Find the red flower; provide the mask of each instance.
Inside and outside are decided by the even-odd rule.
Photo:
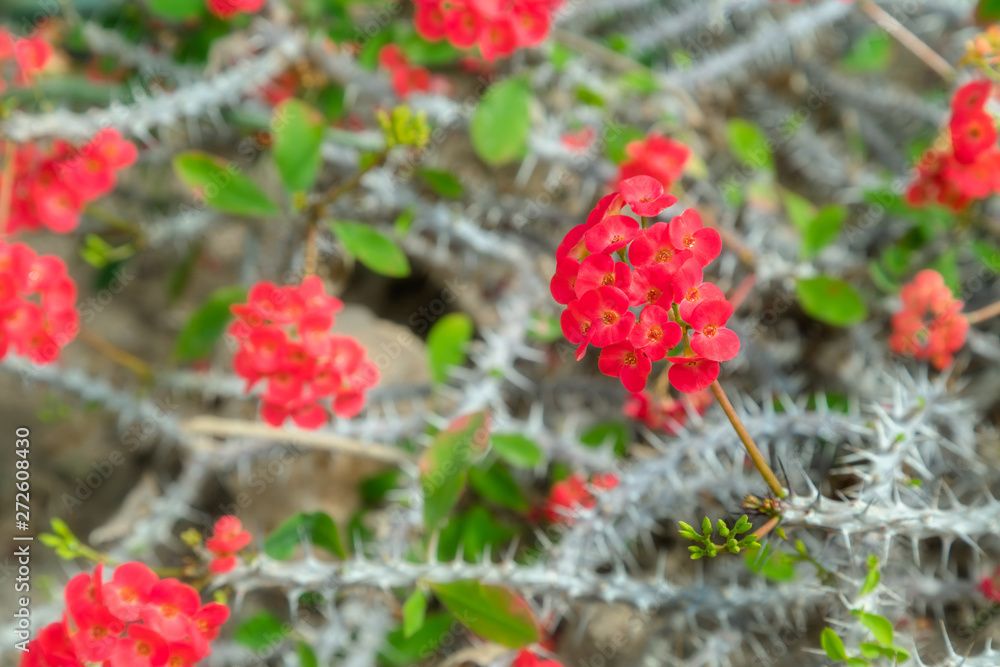
[[[623,341],[627,338],[635,322],[635,314],[628,312],[629,298],[620,288],[608,286],[603,286],[585,293],[576,303],[578,312],[591,323],[588,333],[593,344],[598,347],[602,347]]]
[[[557,262],[565,258],[570,258],[577,262],[581,261],[590,254],[586,247],[585,236],[587,232],[593,225],[589,223],[574,226],[566,235],[563,240],[557,248],[555,256]]]
[[[623,198],[635,214],[642,216],[656,216],[663,210],[677,203],[677,198],[668,194],[664,194],[664,186],[652,176],[639,175],[622,181],[619,185],[619,190]]]
[[[134,562],[124,564],[116,568],[111,581],[102,586],[102,597],[110,612],[119,619],[127,622],[139,619],[143,608],[149,601],[149,596],[153,587],[159,580],[158,576],[142,563]]]
[[[969,320],[961,314],[964,303],[955,299],[940,273],[930,270],[923,270],[909,283],[902,288],[900,295],[904,307],[892,317],[893,332],[889,340],[890,347],[895,353],[913,356],[918,359],[928,359],[940,371],[952,362],[954,353],[963,347],[969,326]]]
[[[255,13],[261,10],[265,4],[265,0],[208,0],[208,7],[211,13],[220,18],[227,19],[232,17],[240,13]]]
[[[620,165],[618,181],[641,175],[650,176],[659,181],[667,191],[681,176],[685,165],[691,154],[690,149],[683,144],[654,133],[641,140],[628,143],[625,148],[626,160]]]
[[[76,624],[76,631],[70,634],[70,641],[78,658],[84,661],[101,662],[110,659],[118,640],[118,635],[125,629],[125,624],[110,613],[107,608],[100,606],[92,606],[79,611],[73,618]]]
[[[688,419],[688,410],[682,402],[670,397],[657,397],[646,391],[632,394],[622,409],[627,417],[641,421],[649,428],[654,431],[663,431],[670,435],[676,435]],[[686,395],[686,400],[691,408],[699,414],[703,414],[714,400],[708,391],[700,391]]]
[[[639,349],[626,341],[607,346],[603,349],[599,358],[598,366],[602,373],[611,377],[618,377],[626,389],[633,392],[639,392],[645,388],[651,369],[651,361],[644,349]]]
[[[138,623],[132,623],[127,630],[127,637],[119,638],[110,657],[110,667],[160,667],[165,664],[169,655],[167,645],[163,638],[155,631]]]
[[[203,657],[190,644],[183,642],[170,642],[168,645],[168,657],[165,663],[166,667],[194,667]]]
[[[633,275],[629,293],[630,305],[635,306],[647,304],[669,307],[672,302],[674,291],[674,273],[669,266],[659,264],[650,264],[637,269]]]
[[[550,291],[556,302],[564,305],[569,303],[577,298],[575,286],[581,263],[569,257],[565,257],[557,262],[556,272],[550,282]]]
[[[679,253],[670,239],[667,222],[657,222],[637,235],[629,249],[628,256],[634,267],[642,267],[652,263],[671,263]]]
[[[142,610],[142,620],[165,639],[169,641],[183,640],[187,636],[188,628],[192,618],[198,611],[200,603],[197,591],[173,578],[159,581],[151,590],[149,596],[149,604]]]
[[[453,2],[449,0],[416,0],[415,28],[422,37],[431,41],[446,39],[454,46],[465,49],[477,46],[484,60],[491,61],[500,56],[507,56],[519,48],[536,45],[542,42],[548,33],[552,14],[559,3],[547,0],[512,0],[502,3],[489,0],[472,0],[468,2]]]
[[[693,285],[684,290],[682,298],[678,300],[679,309],[679,313],[682,319],[686,321],[690,321],[690,316],[696,306],[706,301],[724,299],[724,293],[716,285],[706,282]]]
[[[720,370],[719,362],[695,356],[689,357],[667,357],[667,360],[673,364],[668,371],[668,378],[672,386],[684,393],[692,393],[706,389],[717,379]]]
[[[213,529],[213,536],[206,540],[206,548],[216,556],[211,562],[209,566],[210,571],[217,574],[225,573],[232,570],[236,564],[235,554],[250,543],[252,537],[250,533],[242,528],[241,522],[236,516],[226,515],[217,520]]]
[[[739,335],[724,326],[733,313],[733,307],[731,303],[725,300],[712,300],[703,302],[693,310],[688,320],[695,332],[691,337],[690,341],[691,349],[697,354],[709,360],[718,362],[730,360],[738,354],[740,347]]]
[[[74,619],[79,615],[87,612],[95,608],[100,608],[104,605],[102,590],[103,563],[99,563],[91,575],[83,573],[74,576],[67,584],[64,595],[68,611]]]
[[[581,312],[579,308],[580,302],[576,301],[570,303],[561,316],[561,328],[564,335],[570,343],[578,345],[576,353],[576,361],[582,359],[593,335],[592,319]]]
[[[550,660],[542,660],[536,655],[526,649],[521,649],[511,664],[511,667],[562,667],[560,663]]]
[[[714,260],[720,254],[722,246],[721,237],[716,230],[709,228],[703,228],[701,217],[695,209],[686,209],[682,214],[671,221],[668,230],[671,243],[679,250],[690,250],[695,258],[702,267],[706,266]]]
[[[954,154],[956,159],[963,164],[970,164],[976,161],[977,157],[983,152],[996,144],[998,135],[993,118],[987,112],[976,112],[963,117],[953,116],[950,122],[950,130]]]
[[[586,249],[593,253],[612,253],[626,246],[641,230],[641,226],[638,221],[628,216],[620,215],[612,215],[607,217],[587,231],[585,237]]]
[[[549,521],[566,525],[572,523],[573,519],[570,515],[582,508],[592,508],[597,501],[588,489],[583,477],[577,473],[573,473],[564,479],[553,484],[548,497],[542,509],[542,514]],[[594,488],[606,490],[616,487],[618,482],[616,475],[610,473],[602,473],[594,476],[590,481]]]
[[[643,353],[647,355],[651,361],[658,361],[662,359],[682,340],[682,329],[677,322],[671,321],[669,311],[662,307],[651,305],[642,310],[638,321],[633,328],[629,336],[628,342],[636,348],[641,348]]]
[[[988,80],[969,82],[959,88],[954,95],[952,102],[952,112],[954,117],[963,118],[983,111],[986,104],[992,94],[993,84]]]
[[[627,293],[631,285],[632,271],[625,262],[617,262],[608,255],[602,254],[596,254],[588,257],[580,264],[574,287],[576,297],[579,298],[591,290],[601,286],[614,286]]]

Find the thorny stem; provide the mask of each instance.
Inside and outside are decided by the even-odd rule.
[[[788,495],[781,485],[773,471],[755,444],[745,426],[739,417],[717,379],[710,387],[718,402],[726,414],[755,465],[777,498],[784,498]]]
[[[153,371],[150,365],[138,357],[122,349],[90,330],[81,328],[78,334],[80,340],[98,352],[102,354],[114,362],[128,369],[145,380],[151,380],[153,376]]]
[[[387,151],[382,151],[367,165],[358,171],[354,176],[337,187],[331,188],[311,209],[308,222],[303,268],[304,278],[315,274],[318,266],[318,253],[317,240],[319,232],[319,222],[325,214],[326,207],[334,202],[340,197],[358,186],[363,176],[372,170],[384,164],[387,157]]]
[[[953,66],[881,7],[871,0],[859,0],[857,4],[860,9],[879,26],[944,79],[950,82],[955,76],[956,72]]]
[[[14,142],[7,140],[4,144],[4,159],[2,175],[0,178],[0,237],[6,236],[12,201],[16,145]]]
[[[1000,300],[983,308],[965,314],[966,317],[971,324],[977,324],[992,318],[993,317],[1000,315]]]

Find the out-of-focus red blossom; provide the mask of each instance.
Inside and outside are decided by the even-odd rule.
[[[659,397],[647,391],[643,391],[633,394],[625,404],[623,410],[626,416],[641,422],[654,432],[664,432],[670,435],[677,435],[679,429],[687,422],[689,413],[682,401],[669,397]],[[706,389],[686,395],[692,409],[700,415],[705,412],[714,399]]]
[[[226,515],[217,520],[213,528],[213,535],[206,542],[206,548],[215,555],[209,566],[210,571],[217,574],[221,574],[231,571],[237,564],[236,553],[248,545],[252,538],[251,534],[243,529],[241,521],[236,516]]]
[[[477,46],[484,60],[489,61],[508,56],[518,49],[538,45],[547,37],[555,10],[562,4],[562,0],[470,0],[466,2],[456,2],[452,0],[415,0],[416,7],[415,24],[418,33],[425,39],[436,42],[445,39],[454,46],[461,49],[468,49]]]
[[[1000,602],[1000,567],[996,567],[992,576],[983,576],[981,579],[977,588],[982,595],[988,599],[995,602]]]
[[[897,353],[929,360],[940,371],[952,362],[953,356],[964,344],[969,325],[968,319],[962,314],[963,302],[955,298],[939,272],[931,270],[922,270],[900,292],[903,308],[892,317],[892,332],[889,343],[892,350]]]
[[[562,667],[561,663],[551,660],[544,660],[538,657],[537,655],[526,649],[522,649],[515,657],[510,667]]]
[[[56,233],[69,233],[77,227],[81,211],[87,203],[108,193],[115,188],[118,171],[132,165],[139,155],[134,144],[123,139],[117,129],[109,128],[100,131],[90,142],[78,150],[64,141],[56,141],[46,151],[31,143],[14,147],[14,179],[7,233],[13,234],[21,230],[35,231],[43,226]],[[4,149],[0,147],[0,156],[4,157]]]
[[[667,375],[674,387],[683,392],[698,392],[708,387],[719,376],[719,361],[731,360],[740,350],[739,337],[725,326],[733,308],[717,287],[703,280],[703,269],[721,253],[722,242],[717,230],[704,227],[697,211],[689,208],[669,222],[657,222],[644,229],[641,222],[621,211],[627,206],[646,221],[677,201],[653,177],[638,175],[619,182],[619,190],[602,198],[588,215],[586,222],[572,228],[556,249],[556,269],[549,286],[554,299],[567,307],[561,315],[561,328],[568,341],[577,345],[576,360],[582,359],[591,343],[602,350],[597,364],[602,373],[620,379],[624,387],[635,394],[644,390],[654,362],[662,360],[685,339],[684,357],[669,358],[676,366]],[[671,308],[676,302],[678,315]]]
[[[404,99],[412,93],[419,92],[432,92],[446,95],[450,89],[450,83],[443,77],[433,75],[425,68],[418,66],[411,65],[400,47],[395,44],[387,44],[381,48],[378,59],[381,67],[389,72],[394,90],[399,97]]]
[[[560,138],[561,143],[568,149],[574,152],[586,152],[591,146],[596,136],[596,132],[591,126],[584,126],[578,130],[563,133]]]
[[[637,176],[649,176],[661,183],[665,191],[669,191],[675,182],[680,179],[687,161],[691,155],[690,147],[667,137],[654,133],[643,139],[628,143],[625,148],[626,159],[619,166],[618,182]]]
[[[564,479],[557,482],[550,489],[549,495],[542,509],[542,516],[550,522],[555,523],[570,524],[573,520],[571,515],[582,508],[591,508],[597,503],[594,496],[588,489],[587,483],[581,475],[574,473]],[[619,481],[616,475],[612,473],[600,473],[591,477],[589,485],[598,490],[609,490],[617,487]]]
[[[216,16],[223,19],[228,19],[240,13],[255,13],[261,10],[267,0],[207,0],[207,6],[210,12]]]
[[[228,619],[229,609],[216,601],[203,606],[195,589],[175,579],[162,580],[142,563],[132,562],[119,565],[110,582],[102,582],[102,565],[98,564],[92,574],[79,574],[67,584],[65,595],[67,610],[62,619],[41,629],[22,655],[20,667],[82,667],[94,663],[102,663],[106,667],[186,667],[195,665],[211,654],[209,642],[217,636],[219,626]]]
[[[993,91],[993,84],[989,81],[977,81],[962,86],[956,93],[952,101],[952,114],[949,124],[950,146],[935,145],[928,149],[917,164],[917,173],[906,194],[907,202],[916,207],[935,202],[958,212],[964,209],[974,200],[982,199],[1000,191],[1000,149],[997,145],[998,135],[993,117],[984,109]]]
[[[25,86],[32,84],[34,75],[42,71],[51,60],[53,55],[53,49],[43,37],[38,34],[22,38],[16,38],[10,33],[0,27],[0,93],[5,89],[5,83],[2,75],[4,67],[4,61],[13,61],[16,67],[13,79],[18,85]]]
[[[298,286],[278,287],[270,282],[261,282],[250,289],[247,303],[232,305],[231,310],[237,318],[228,331],[239,340],[239,349],[233,359],[234,371],[248,380],[247,391],[259,381],[266,380],[266,387],[262,399],[261,416],[269,424],[279,426],[289,417],[301,428],[316,429],[328,421],[329,415],[321,403],[329,399],[334,414],[345,419],[356,415],[365,405],[365,392],[379,382],[379,371],[359,342],[352,337],[333,334],[330,330],[335,321],[334,314],[344,307],[341,301],[325,294],[321,279],[310,275]]]
[[[0,360],[10,351],[26,356],[36,363],[49,363],[58,358],[61,349],[75,337],[79,328],[79,319],[75,306],[77,291],[75,283],[68,275],[64,261],[53,255],[38,256],[31,248],[22,243],[9,244],[0,239]]]
[[[272,107],[276,107],[290,98],[294,97],[299,85],[299,75],[293,70],[289,69],[275,77],[264,85],[257,91],[256,96],[264,101]]]

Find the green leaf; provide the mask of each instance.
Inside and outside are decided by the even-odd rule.
[[[386,643],[379,653],[379,663],[391,667],[408,667],[419,663],[434,653],[443,640],[451,631],[454,621],[451,615],[447,613],[428,614],[424,623],[411,637],[405,637],[402,626],[389,634],[386,639]]]
[[[645,133],[638,129],[633,127],[620,127],[615,131],[609,132],[606,138],[606,147],[605,149],[608,159],[616,164],[620,164],[626,159],[627,155],[625,151],[627,145],[634,141],[640,141],[645,137]]]
[[[763,551],[757,550],[749,551],[745,557],[745,563],[751,571],[761,575],[772,581],[780,582],[794,580],[797,575],[795,567],[795,558],[790,554],[784,552],[774,551],[769,547],[764,547]]]
[[[856,291],[848,284],[840,280],[824,276],[810,279],[801,279],[797,282],[796,293],[800,303],[807,314],[816,319],[832,325],[845,327],[864,321],[868,315],[867,307]]]
[[[440,527],[464,491],[468,477],[468,470],[473,460],[486,450],[489,437],[489,422],[487,413],[481,412],[455,420],[446,431],[439,432],[430,447],[425,451],[420,461],[421,483],[424,494],[424,517],[427,530],[432,532]]]
[[[463,197],[464,193],[464,188],[457,178],[448,171],[423,168],[417,171],[417,174],[424,183],[434,192],[442,197],[453,199],[459,199]]]
[[[876,28],[872,28],[859,37],[853,44],[850,50],[840,61],[840,65],[849,72],[855,73],[880,71],[886,68],[891,61],[893,45],[891,36]]]
[[[478,635],[497,643],[513,648],[520,648],[537,642],[540,636],[536,621],[529,605],[522,597],[507,588],[493,585],[484,585],[473,579],[446,584],[432,584],[431,588],[442,603],[457,619]]]
[[[393,240],[364,223],[339,221],[330,223],[331,228],[348,252],[355,257],[364,265],[375,272],[391,277],[405,277],[410,275],[411,269],[406,255]]]
[[[819,212],[809,223],[804,233],[802,245],[802,253],[805,258],[811,258],[823,248],[833,242],[839,234],[847,215],[847,208],[842,205],[830,205],[822,208]]]
[[[478,156],[486,163],[495,166],[503,165],[524,157],[527,151],[527,144],[530,127],[530,109],[531,89],[526,80],[522,78],[514,78],[496,84],[490,88],[475,110],[470,126],[470,135],[473,147]]]
[[[441,318],[435,323],[428,334],[427,342],[428,360],[433,381],[440,384],[447,380],[449,369],[454,366],[460,366],[465,363],[466,355],[465,348],[472,338],[474,326],[472,320],[463,313],[452,313]]]
[[[149,0],[149,7],[151,12],[163,18],[177,21],[200,17],[204,14],[206,7],[206,3],[202,0]]]
[[[592,90],[584,86],[577,86],[576,93],[577,101],[585,105],[603,108],[605,104],[603,98],[598,94]]]
[[[309,191],[315,183],[322,162],[321,149],[325,124],[324,116],[317,110],[300,100],[290,99],[281,103],[274,111],[270,125],[273,135],[273,157],[283,184],[289,192]]]
[[[982,25],[988,25],[1000,21],[1000,0],[980,0],[977,6],[975,14],[977,22]]]
[[[986,269],[995,274],[1000,274],[1000,247],[988,241],[978,240],[972,242],[972,252]]]
[[[951,248],[944,253],[929,267],[941,273],[945,283],[956,297],[960,296],[961,288],[961,277],[958,265],[958,254],[956,248]]]
[[[790,221],[800,232],[804,234],[818,213],[817,207],[803,197],[795,193],[788,190],[782,190],[782,197],[786,213]]]
[[[762,168],[772,172],[774,167],[771,144],[767,136],[759,126],[747,120],[736,118],[729,121],[727,125],[727,138],[730,150],[735,157],[745,165],[757,169]]]
[[[319,511],[312,513],[299,512],[284,522],[264,540],[264,550],[267,555],[276,560],[286,560],[292,557],[297,546],[302,542],[303,536],[311,541],[314,546],[320,547],[343,560],[347,555],[340,538],[338,530],[332,518],[324,512]]]
[[[222,335],[232,316],[230,308],[234,304],[245,302],[247,295],[246,289],[241,286],[220,288],[212,293],[201,307],[192,315],[179,334],[174,346],[173,355],[177,361],[187,362],[208,357],[213,346]]]
[[[299,667],[318,667],[318,661],[314,652],[310,646],[304,642],[300,641],[297,645],[297,650],[296,650],[299,661]]]
[[[856,657],[847,657],[846,660],[848,667],[869,667],[870,664],[868,660],[862,658]]]
[[[860,617],[860,622],[872,632],[877,642],[884,646],[891,646],[893,638],[893,627],[889,620],[881,616],[867,613],[863,613]]]
[[[878,559],[876,555],[871,555],[868,560],[868,565],[869,569],[862,587],[859,592],[859,596],[865,595],[873,591],[878,585],[880,581],[880,573],[878,567]]]
[[[543,459],[542,452],[538,445],[528,438],[520,434],[494,434],[491,438],[492,447],[499,457],[516,467],[530,469],[539,465]]]
[[[484,506],[475,506],[464,515],[461,525],[461,541],[463,545],[463,557],[470,562],[482,562],[487,546],[494,554],[500,546],[508,542],[516,533],[510,526],[500,523]]]
[[[860,642],[859,648],[863,657],[870,659],[875,659],[882,656],[885,649],[876,643],[866,642]]]
[[[831,660],[845,660],[847,656],[843,642],[831,628],[825,628],[821,635],[821,646]]]
[[[469,482],[474,491],[483,498],[489,501],[521,513],[527,513],[532,507],[506,467],[502,462],[497,462],[485,470],[475,467],[469,469]]]
[[[372,476],[361,482],[359,489],[362,500],[367,504],[374,505],[383,501],[388,493],[399,488],[399,482],[402,472],[398,469],[390,469]]]
[[[425,620],[427,607],[427,600],[424,594],[420,589],[415,589],[403,605],[403,636],[407,638],[412,637],[423,625]]]
[[[258,188],[256,184],[241,173],[239,167],[220,158],[200,151],[188,151],[174,157],[173,166],[175,172],[183,183],[194,190],[207,205],[225,213],[253,217],[266,217],[281,214],[280,208]]]
[[[618,456],[625,456],[627,452],[627,447],[629,428],[624,422],[616,421],[605,421],[597,424],[580,436],[581,444],[596,448],[610,444]]]
[[[394,222],[393,229],[396,236],[401,237],[406,235],[415,219],[416,215],[416,211],[415,207],[411,205],[403,210],[398,216]]]
[[[269,612],[263,611],[243,622],[237,629],[234,637],[236,641],[246,646],[257,653],[266,653],[271,648],[283,642],[288,635],[288,628]]]

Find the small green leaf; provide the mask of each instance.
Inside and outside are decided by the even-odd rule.
[[[800,303],[807,314],[816,319],[837,326],[849,326],[867,319],[868,313],[865,303],[854,289],[843,281],[823,276],[810,279],[800,279],[797,283],[796,292]]]
[[[945,283],[956,297],[961,296],[961,275],[958,266],[958,258],[957,249],[953,248],[943,253],[930,267],[941,274]]]
[[[870,558],[869,561],[869,569],[864,582],[859,592],[859,596],[865,595],[873,591],[878,585],[880,581],[880,573],[878,567],[878,562],[877,557],[873,556],[874,560],[874,564]]]
[[[627,454],[628,427],[624,422],[612,420],[598,423],[580,436],[581,443],[591,447],[602,447],[610,444],[617,455],[622,456]]]
[[[882,656],[885,649],[876,643],[866,642],[860,642],[859,648],[863,657],[870,659],[875,659]]]
[[[487,413],[481,412],[455,420],[446,431],[439,432],[430,447],[426,450],[420,460],[421,484],[424,494],[424,517],[427,530],[432,532],[440,527],[464,491],[468,477],[468,470],[473,461],[487,449],[489,437],[489,422]]]
[[[995,274],[1000,274],[1000,247],[995,244],[988,241],[981,240],[977,240],[972,243],[972,252],[986,269]]]
[[[979,24],[985,26],[1000,21],[1000,0],[980,0],[977,5],[975,14],[976,20]]]
[[[491,436],[491,444],[493,449],[499,457],[516,467],[530,469],[539,465],[543,460],[543,454],[538,445],[528,438],[522,435],[515,433],[511,434],[495,434]]]
[[[403,636],[407,638],[412,637],[423,625],[425,620],[427,607],[427,600],[423,592],[419,588],[414,590],[405,602],[403,606]]]
[[[822,208],[819,212],[809,223],[803,235],[802,250],[804,258],[811,258],[822,249],[834,241],[839,234],[847,215],[847,208],[842,205],[830,205]]]
[[[463,546],[463,557],[470,562],[479,562],[483,560],[487,547],[495,554],[499,547],[508,542],[516,533],[509,525],[501,524],[484,506],[475,506],[464,515],[461,525],[461,542]]]
[[[645,133],[638,129],[633,127],[619,127],[607,134],[605,151],[608,159],[616,164],[622,163],[627,157],[626,150],[626,146],[633,141],[640,141],[645,137]]]
[[[747,120],[737,118],[730,120],[727,126],[727,138],[730,150],[737,159],[745,165],[757,169],[762,168],[772,172],[774,167],[771,143],[764,131],[757,125]]]
[[[247,296],[247,290],[241,286],[220,288],[212,293],[201,307],[193,314],[179,334],[174,346],[173,354],[175,359],[181,362],[187,362],[208,357],[213,346],[222,335],[232,316],[230,309],[232,305],[244,302]]]
[[[254,182],[241,173],[239,167],[220,158],[200,151],[187,151],[176,156],[173,160],[174,171],[183,183],[194,190],[198,196],[209,206],[225,213],[253,217],[265,217],[281,214],[280,208],[263,193]]]
[[[402,237],[406,235],[415,219],[416,215],[416,211],[415,207],[411,205],[406,208],[399,214],[394,222],[393,229],[397,237]]]
[[[453,199],[461,199],[464,195],[464,188],[457,178],[448,171],[423,168],[417,171],[417,174],[424,183],[434,192],[442,197]]]
[[[234,637],[236,641],[246,646],[257,653],[266,653],[272,648],[282,643],[288,635],[288,628],[269,612],[263,611],[243,622],[237,629]]]
[[[463,313],[452,313],[439,319],[430,330],[427,340],[428,360],[430,365],[432,377],[437,384],[447,381],[449,369],[454,366],[460,366],[465,363],[466,355],[465,348],[472,338],[474,326],[471,318]]]
[[[871,663],[867,660],[862,658],[856,657],[847,657],[846,660],[848,667],[869,667]]]
[[[150,0],[149,5],[151,12],[163,18],[178,21],[200,17],[204,14],[206,7],[206,3],[201,0]]]
[[[398,469],[390,469],[372,476],[361,482],[359,489],[362,500],[367,504],[372,505],[378,504],[384,500],[387,494],[399,487],[399,482],[402,472]]]
[[[794,580],[797,576],[794,557],[787,553],[773,550],[769,547],[765,547],[763,551],[755,550],[748,553],[745,558],[746,565],[751,571],[762,575],[772,581],[782,582]]]
[[[392,632],[387,636],[385,644],[379,654],[380,664],[386,665],[390,667],[408,667],[419,663],[434,653],[442,642],[449,634],[455,621],[450,614],[446,613],[428,614],[425,621],[418,631],[409,637],[405,637],[402,627]]]
[[[782,197],[786,213],[790,221],[801,233],[805,233],[811,222],[816,216],[818,212],[817,207],[803,197],[795,193],[788,190],[782,190]]]
[[[877,642],[884,646],[891,646],[893,638],[893,627],[889,620],[881,616],[865,613],[860,616],[860,622],[872,632]]]
[[[442,603],[457,619],[478,635],[495,642],[513,648],[520,648],[537,642],[540,636],[536,620],[527,602],[517,594],[502,586],[484,585],[473,579],[446,584],[432,584],[431,588]]]
[[[825,628],[821,635],[821,646],[831,660],[847,660],[847,654],[843,642],[831,628]]]
[[[364,265],[375,272],[391,277],[407,277],[411,271],[409,262],[405,254],[394,241],[364,223],[340,221],[330,223],[331,228],[348,252],[355,257]]]
[[[299,667],[318,667],[318,661],[314,652],[310,646],[303,641],[298,642],[296,651],[299,661]]]
[[[496,462],[486,470],[475,467],[469,469],[469,481],[472,488],[484,499],[520,513],[527,513],[532,507],[504,464],[500,462]]]
[[[893,44],[891,36],[880,29],[872,28],[859,37],[852,46],[850,51],[841,59],[840,64],[844,69],[852,73],[873,72],[885,69],[891,61]]]
[[[473,147],[478,156],[486,163],[495,166],[503,165],[522,158],[527,153],[527,145],[530,128],[530,110],[531,90],[525,78],[512,78],[491,86],[475,110],[470,126],[470,135]]]
[[[321,150],[325,121],[321,113],[301,100],[290,99],[283,102],[274,110],[270,125],[274,137],[273,157],[283,184],[289,192],[309,191],[315,183],[322,161]]]
[[[338,530],[332,518],[324,512],[307,513],[299,512],[284,522],[264,540],[264,550],[267,555],[276,560],[286,560],[293,555],[296,547],[302,542],[303,536],[311,541],[314,546],[320,547],[342,559],[346,558],[346,552],[343,547]]]

